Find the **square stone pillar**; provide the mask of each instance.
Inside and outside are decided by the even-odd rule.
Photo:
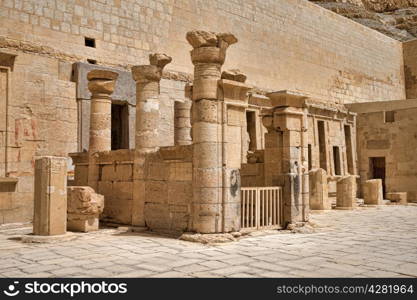
[[[224,71],[219,82],[219,99],[223,106],[224,116],[222,122],[222,158],[223,172],[222,176],[223,180],[222,184],[223,188],[222,200],[223,202],[223,232],[238,231],[240,228],[240,211],[241,197],[240,190],[241,186],[240,171],[242,160],[242,150],[246,137],[244,133],[247,133],[246,118],[246,109],[248,105],[248,100],[247,93],[252,87],[244,83],[246,76],[236,69],[231,71]]]
[[[268,130],[265,141],[265,173],[266,185],[279,186],[283,186],[284,220],[284,226],[291,223],[304,222],[308,221],[309,211],[309,178],[308,171],[307,111],[304,104],[306,97],[296,93],[288,91],[280,91],[267,94],[274,108],[265,114],[263,118],[263,124]]]
[[[35,180],[34,205],[33,234],[38,235],[46,236],[53,235],[62,235],[66,233],[67,221],[67,158],[63,157],[57,157],[47,156],[35,159]]]
[[[370,179],[372,180],[367,180],[363,185],[364,204],[373,205],[382,205],[383,203],[383,195],[382,180],[380,179]]]
[[[339,209],[351,210],[357,207],[356,196],[357,187],[356,184],[356,176],[347,176],[342,178],[337,181],[336,204],[336,208]]]

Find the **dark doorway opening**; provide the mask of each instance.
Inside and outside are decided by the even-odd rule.
[[[249,145],[249,149],[250,151],[254,151],[257,149],[256,132],[256,115],[254,111],[247,111],[246,113],[247,127],[247,131],[249,135],[250,141]]]
[[[308,170],[311,170],[312,168],[312,145],[310,144],[308,144]]]
[[[345,137],[346,155],[347,163],[348,173],[352,175],[354,174],[353,162],[352,143],[351,132],[351,128],[349,125],[345,125],[344,128]]]
[[[338,146],[334,146],[333,149],[334,167],[335,176],[336,175],[341,175],[341,168],[340,153],[339,148]]]
[[[386,162],[385,157],[371,157],[369,158],[370,170],[370,179],[382,179],[383,194],[385,198],[385,186],[386,166]]]
[[[317,122],[318,126],[318,132],[319,152],[320,157],[319,155],[320,168],[324,169],[324,170],[328,171],[327,168],[326,144],[325,129],[325,122],[323,121],[319,121]]]
[[[125,149],[129,149],[129,137],[128,114],[128,106],[125,104],[112,104],[111,111],[111,150]]]

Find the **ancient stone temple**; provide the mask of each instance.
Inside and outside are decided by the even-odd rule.
[[[258,1],[231,3],[225,0],[207,1],[202,9],[196,1],[168,1],[143,3],[135,0],[106,1],[25,1],[24,6],[18,1],[9,0],[0,3],[0,188],[0,224],[38,220],[35,188],[44,175],[36,171],[35,160],[45,157],[64,157],[67,183],[66,203],[67,211],[60,226],[75,231],[97,231],[100,222],[164,232],[224,233],[267,228],[278,229],[308,223],[310,210],[355,209],[364,197],[364,205],[382,205],[386,199],[404,204],[417,200],[414,163],[415,129],[416,62],[417,48],[415,41],[400,42],[331,12],[306,0]]]

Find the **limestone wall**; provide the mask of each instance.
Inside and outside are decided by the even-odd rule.
[[[350,102],[404,98],[401,44],[379,33],[304,0],[260,0],[231,2],[227,0],[205,1],[190,0],[178,1],[149,1],[141,2],[134,0],[90,1],[16,0],[5,0],[1,2],[0,35],[0,47],[5,47],[40,53],[74,61],[92,59],[101,64],[126,66],[146,63],[150,51],[165,52],[174,58],[170,69],[191,73],[192,68],[188,52],[190,48],[184,38],[187,31],[198,28],[214,31],[231,31],[239,38],[240,43],[229,52],[226,68],[230,66],[237,67],[249,75],[249,83],[265,88],[299,90],[318,97]],[[84,47],[84,37],[96,38],[96,48]]]
[[[0,4],[0,189],[0,223],[30,221],[33,213],[33,158],[38,155],[66,156],[69,152],[82,151],[87,137],[80,132],[85,132],[88,122],[82,122],[83,116],[90,114],[86,105],[77,106],[76,84],[73,80],[72,63],[94,59],[99,65],[116,67],[129,72],[129,66],[148,63],[149,52],[165,52],[174,58],[161,83],[161,101],[160,144],[164,146],[173,145],[174,101],[182,101],[184,83],[191,78],[192,66],[189,55],[190,46],[185,39],[186,32],[195,28],[216,31],[229,31],[234,33],[241,42],[230,48],[224,69],[238,68],[248,75],[248,82],[262,88],[278,90],[293,89],[330,101],[370,101],[404,98],[405,94],[402,66],[402,48],[400,43],[315,5],[303,0],[259,0],[231,2],[226,0],[207,1],[189,0],[178,1],[96,0],[2,0]],[[96,47],[85,47],[85,37],[96,39]],[[266,142],[259,138],[260,146]]]
[[[33,216],[34,166],[35,156],[64,156],[77,149],[77,109],[75,99],[75,84],[69,81],[68,74],[71,74],[59,60],[53,58],[22,53],[18,53],[9,71],[0,73],[2,77],[2,87],[4,82],[8,82],[7,94],[0,96],[0,102],[7,101],[7,105],[1,111],[0,120],[7,121],[7,137],[0,143],[2,158],[0,162],[2,173],[0,173],[0,223],[30,221]],[[15,177],[16,183],[8,182]],[[6,162],[2,159],[6,156]],[[5,56],[0,54],[0,58]]]
[[[370,157],[376,157],[385,158],[385,192],[407,192],[409,201],[417,200],[417,165],[415,162],[415,156],[417,144],[417,105],[415,100],[406,100],[414,103],[414,107],[403,109],[396,109],[396,104],[391,102],[391,105],[383,105],[378,109],[375,108],[374,111],[358,114],[357,121],[358,152],[359,158],[359,171],[362,182],[373,178],[373,171],[371,166]],[[394,112],[394,122],[386,122],[386,117],[384,109]]]

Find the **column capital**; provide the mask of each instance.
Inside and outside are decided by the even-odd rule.
[[[196,30],[198,31],[191,31],[186,33],[186,38],[189,43],[193,48],[191,52],[191,58],[193,64],[202,63],[212,63],[223,64],[225,60],[225,56],[227,48],[231,45],[237,43],[237,38],[233,34],[229,33],[218,33]]]
[[[138,65],[132,67],[132,73],[133,79],[138,82],[160,81],[162,77],[162,73],[163,69],[166,65],[172,61],[171,57],[167,55],[159,53],[154,53],[149,55],[149,59],[150,63],[149,65]]]
[[[91,71],[87,74],[88,84],[88,88],[93,95],[101,94],[107,96],[111,95],[114,91],[116,80],[118,78],[119,74],[115,72],[107,70],[102,70],[96,69]]]

